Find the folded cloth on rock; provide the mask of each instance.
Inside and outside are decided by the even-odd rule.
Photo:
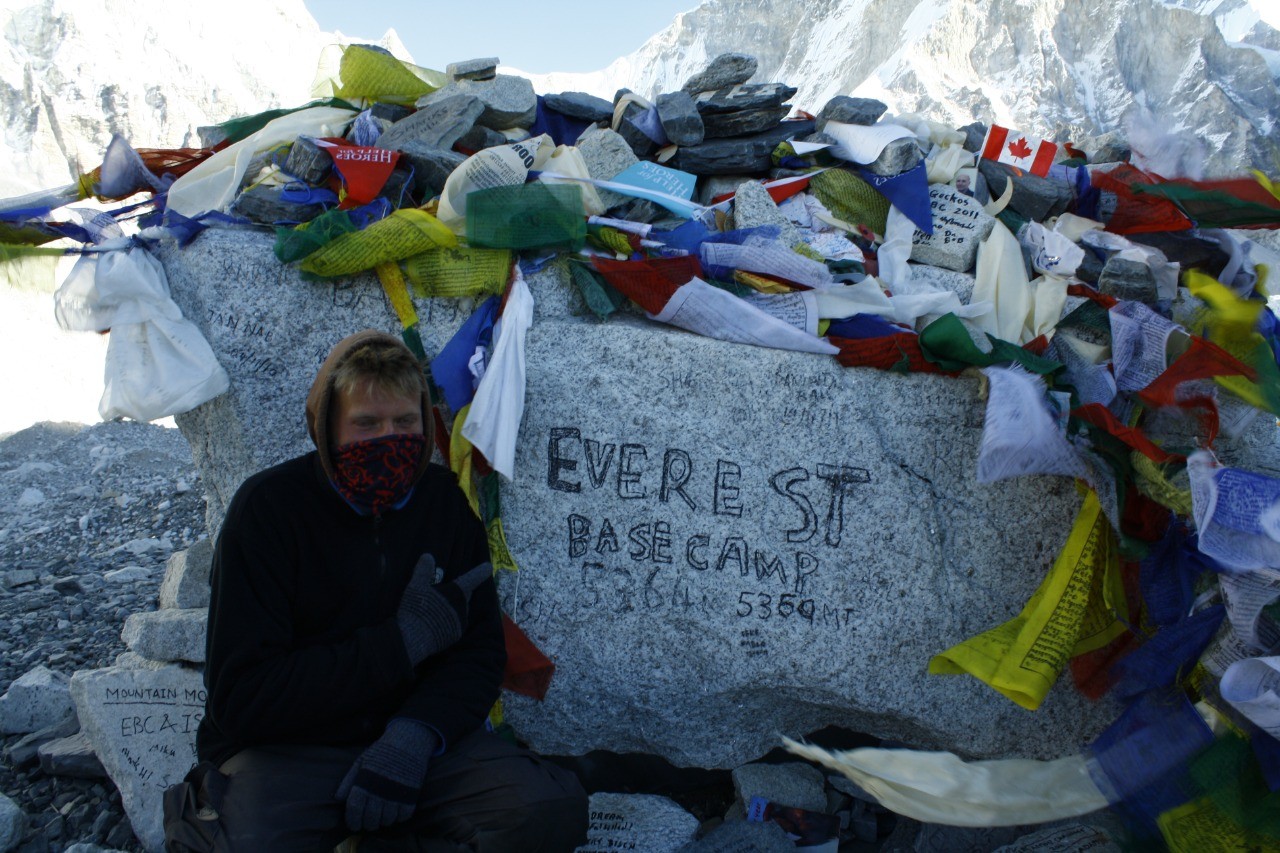
[[[923,822],[972,827],[1008,826],[1046,822],[1085,814],[1107,806],[1109,802],[1092,782],[1083,756],[1075,755],[1049,761],[1014,759],[965,762],[953,753],[866,748],[835,753],[783,737],[786,750],[843,773],[892,811]]]

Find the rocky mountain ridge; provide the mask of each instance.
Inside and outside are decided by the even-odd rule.
[[[543,75],[534,82],[541,92],[576,87],[608,98],[621,85],[647,97],[675,89],[721,52],[745,52],[759,59],[758,81],[783,81],[799,89],[793,103],[814,114],[834,94],[880,98],[896,113],[915,112],[952,126],[993,122],[1045,137],[1081,139],[1118,131],[1145,146],[1160,165],[1192,174],[1234,173],[1246,165],[1274,172],[1280,165],[1280,87],[1280,33],[1264,20],[1262,0],[975,0],[908,0],[902,3],[885,0],[711,0],[681,15],[634,53],[590,75]]]

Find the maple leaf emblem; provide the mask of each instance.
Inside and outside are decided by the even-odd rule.
[[[1009,144],[1009,150],[1011,155],[1019,159],[1024,159],[1028,157],[1032,154],[1032,150],[1028,145],[1024,137],[1020,137],[1017,142]]]

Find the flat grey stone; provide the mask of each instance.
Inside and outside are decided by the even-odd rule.
[[[42,665],[36,667],[13,681],[4,695],[0,697],[0,734],[26,734],[59,723],[72,709],[68,679],[65,674],[53,671]]]
[[[961,827],[938,824],[921,823],[915,837],[913,848],[918,853],[986,853],[1014,841],[1027,832],[1025,827]]]
[[[327,150],[317,144],[309,137],[301,136],[295,140],[283,167],[288,173],[308,183],[318,185],[326,179],[333,166],[332,157]]]
[[[506,718],[536,751],[578,755],[593,749],[660,754],[679,766],[734,767],[777,747],[777,732],[801,735],[832,724],[928,749],[949,749],[974,757],[1054,757],[1075,752],[1115,718],[1114,702],[1089,703],[1063,682],[1032,715],[972,678],[927,676],[930,657],[1015,615],[1043,577],[1026,567],[1052,565],[1081,501],[1067,477],[1030,477],[979,485],[973,476],[986,411],[974,379],[841,368],[832,358],[736,345],[669,329],[626,313],[602,325],[588,318],[560,260],[530,277],[536,302],[526,348],[526,406],[516,448],[515,477],[501,489],[505,535],[521,572],[501,577],[500,594],[511,616],[559,667],[544,702],[505,695]],[[230,392],[178,418],[208,493],[210,534],[216,536],[228,500],[246,476],[311,448],[300,413],[316,366],[337,339],[358,328],[401,329],[374,275],[311,283],[274,260],[270,235],[211,229],[184,250],[160,248],[175,301],[204,334],[233,380]],[[424,349],[436,354],[472,312],[460,300],[416,300]],[[781,430],[788,441],[762,444],[743,437]]]
[[[62,853],[121,853],[113,848],[104,847],[88,842],[78,842],[67,847]]]
[[[608,181],[640,160],[620,135],[609,129],[589,130],[580,137],[577,147],[586,165],[590,177],[597,180]],[[597,189],[604,207],[608,209],[627,202],[630,197],[605,189]]]
[[[704,837],[681,848],[677,853],[793,853],[797,848],[783,829],[774,822],[748,822],[741,819],[727,820]]]
[[[39,575],[35,570],[22,569],[20,570],[13,570],[3,573],[0,577],[2,584],[5,589],[13,589],[37,583],[39,579]]]
[[[133,651],[125,651],[116,656],[114,663],[116,667],[131,669],[140,669],[157,670],[172,665],[172,662],[164,661],[158,661],[143,657]]]
[[[707,68],[687,80],[681,90],[692,95],[745,83],[756,73],[758,64],[755,57],[739,53],[726,53],[718,56],[711,61]]]
[[[774,127],[789,113],[790,107],[780,106],[751,110],[745,110],[726,113],[709,113],[703,117],[706,138],[723,138],[747,135],[761,132]]]
[[[429,148],[448,149],[473,126],[485,111],[485,106],[478,97],[467,93],[455,93],[450,96],[436,99],[421,107],[411,115],[394,123],[379,137],[376,146],[388,150],[401,150],[410,143]],[[445,87],[444,91],[453,87]]]
[[[1116,836],[1105,827],[1087,823],[1073,822],[1049,827],[1026,834],[1014,841],[995,849],[993,853],[1086,853],[1119,853],[1122,849]]]
[[[618,123],[616,131],[628,145],[637,158],[648,158],[658,150],[659,144],[638,124],[638,118],[648,111],[633,104],[627,107],[622,118]]]
[[[934,234],[928,235],[918,229],[914,233],[910,259],[918,263],[960,272],[973,269],[980,243],[985,240],[995,226],[995,221],[975,199],[960,193],[947,185],[933,184],[929,189]]]
[[[245,190],[238,195],[230,209],[231,213],[241,215],[261,224],[271,225],[283,222],[308,222],[326,211],[325,205],[318,203],[299,203],[287,200],[283,197],[286,189],[282,187],[264,186],[255,186]]]
[[[738,802],[747,810],[755,797],[762,797],[766,800],[783,806],[799,808],[816,812],[824,812],[826,808],[825,778],[821,770],[811,764],[800,762],[792,762],[783,764],[749,763],[736,768],[731,773]]]
[[[664,132],[672,143],[679,145],[696,145],[704,140],[704,125],[703,118],[698,112],[692,98],[688,93],[682,91],[659,95],[655,103]]]
[[[1105,263],[1097,280],[1098,288],[1101,293],[1123,300],[1141,302],[1153,306],[1158,300],[1157,284],[1151,268],[1144,262],[1116,257],[1112,257]]]
[[[486,57],[451,63],[446,66],[446,74],[455,80],[460,79],[484,80],[493,79],[496,75],[497,67],[500,61],[498,57]]]
[[[457,141],[456,146],[472,151],[478,151],[510,142],[504,135],[492,129],[479,125],[475,125]]]
[[[742,229],[772,225],[780,227],[779,242],[788,247],[793,247],[804,240],[794,224],[780,211],[765,187],[760,182],[751,180],[737,186],[732,210],[733,228]]]
[[[52,740],[67,737],[79,731],[79,723],[73,709],[60,721],[27,734],[5,749],[7,760],[16,768],[25,768],[38,762],[40,746]]]
[[[976,153],[981,152],[988,130],[987,126],[980,122],[975,122],[957,129],[965,135],[964,149],[968,151]]]
[[[77,672],[72,678],[71,689],[83,731],[113,783],[120,791],[121,801],[136,836],[147,850],[161,850],[164,843],[162,804],[163,790],[181,780],[196,761],[195,732],[204,710],[205,692],[199,673],[174,664],[158,671],[114,668]]]
[[[134,613],[127,618],[121,636],[130,649],[144,658],[159,661],[182,661],[198,663],[204,662],[208,612],[205,608],[187,609],[163,609],[154,611]]]
[[[610,101],[584,92],[564,92],[556,94],[549,94],[542,96],[546,107],[567,116],[590,122],[611,121],[615,107]]]
[[[417,141],[408,141],[400,148],[402,160],[413,168],[415,185],[423,198],[430,198],[440,193],[449,175],[467,159],[466,155],[445,148],[433,147]]]
[[[892,176],[900,174],[914,167],[921,161],[922,157],[919,145],[914,137],[905,137],[891,141],[875,160],[866,167],[875,175]]]
[[[768,131],[754,136],[723,139],[706,140],[700,145],[681,148],[673,159],[673,167],[697,175],[756,174],[768,171],[772,165],[771,154],[778,144],[793,136],[801,136],[811,131],[813,126],[812,122],[785,122]]]
[[[210,595],[210,578],[213,549],[212,539],[206,538],[197,541],[185,550],[176,552],[170,556],[166,564],[166,570],[159,592],[159,606],[164,609],[208,607]]]
[[[645,851],[649,853],[673,853],[692,840],[699,826],[698,820],[670,799],[661,796],[637,794],[595,793],[589,797],[589,823],[586,843],[576,849],[576,853],[613,853],[624,850]]]
[[[874,125],[887,109],[887,105],[879,100],[868,98],[860,98],[840,95],[832,98],[823,106],[817,118],[817,128],[820,132],[829,121],[866,126]]]
[[[419,99],[419,105],[430,105],[460,94],[474,96],[483,104],[483,110],[475,123],[497,130],[530,127],[536,119],[537,107],[537,97],[532,84],[528,79],[511,75],[498,74],[491,79],[485,80],[459,79],[438,90]]]
[[[39,747],[38,754],[41,768],[47,775],[67,776],[79,778],[107,778],[107,774],[87,738],[82,731],[73,735],[49,741]]]
[[[712,91],[702,91],[695,96],[695,103],[699,112],[705,116],[711,114],[763,109],[779,107],[796,94],[797,89],[781,83],[762,83],[733,85]]]
[[[16,849],[26,833],[27,825],[27,817],[20,807],[8,797],[0,792],[0,851],[7,852]]]
[[[696,197],[700,205],[709,206],[716,197],[731,193],[736,193],[739,187],[748,180],[755,180],[750,175],[714,175],[705,177],[697,182]]]
[[[1026,171],[1018,170],[1022,174],[1016,174],[1012,166],[979,157],[978,167],[988,184],[992,198],[999,198],[1004,193],[1007,181],[1012,179],[1014,188],[1009,208],[1029,219],[1041,222],[1048,218],[1065,212],[1073,197],[1072,188],[1063,181],[1038,176]]]

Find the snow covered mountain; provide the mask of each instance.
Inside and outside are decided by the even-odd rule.
[[[756,81],[781,81],[800,89],[792,103],[813,113],[838,93],[880,98],[895,112],[917,112],[958,127],[973,121],[994,122],[1038,135],[1080,139],[1115,131],[1151,146],[1169,145],[1171,133],[1192,149],[1183,161],[1207,166],[1207,173],[1236,172],[1246,163],[1273,173],[1280,171],[1280,88],[1280,3],[1270,0],[796,0],[710,0],[680,16],[636,51],[598,72],[584,75],[544,75],[535,79],[540,92],[576,88],[609,98],[622,85],[646,96],[676,89],[720,52],[744,52],[759,58]]]
[[[0,171],[0,198],[71,183],[79,170],[97,167],[113,132],[119,132],[140,148],[199,145],[195,128],[278,106],[294,106],[307,102],[322,46],[347,40],[339,34],[323,33],[300,0],[220,0],[215,11],[181,9],[163,0],[6,0],[0,4],[0,154],[7,167]],[[381,43],[398,55],[408,55],[392,30]]]

